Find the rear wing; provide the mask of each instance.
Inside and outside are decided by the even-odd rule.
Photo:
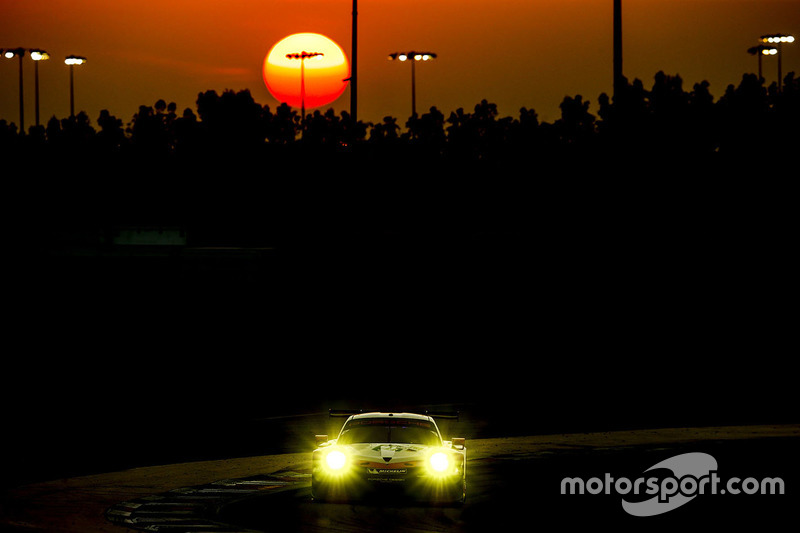
[[[425,410],[424,414],[433,418],[459,420],[459,411],[433,411]],[[329,417],[348,417],[352,415],[360,414],[366,412],[362,409],[329,409]]]
[[[459,412],[457,411],[446,412],[430,411],[425,410],[425,414],[434,418],[444,419],[448,419],[459,420]]]
[[[359,414],[363,413],[364,411],[360,409],[329,409],[329,417],[348,417],[352,415]]]

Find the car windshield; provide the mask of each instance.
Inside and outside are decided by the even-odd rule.
[[[352,424],[345,428],[337,443],[343,444],[366,443],[397,443],[431,445],[441,445],[439,435],[430,424],[422,424],[406,425],[399,421],[394,421],[390,424]]]

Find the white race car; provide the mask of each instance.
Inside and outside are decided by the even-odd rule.
[[[331,416],[348,416],[336,439],[329,440],[327,435],[317,435],[317,447],[312,453],[312,497],[318,501],[358,499],[373,494],[396,491],[412,498],[432,501],[463,502],[466,495],[466,450],[464,438],[454,438],[445,442],[434,419],[445,415],[373,412],[355,414],[331,411]],[[447,418],[454,418],[458,415],[446,415]]]

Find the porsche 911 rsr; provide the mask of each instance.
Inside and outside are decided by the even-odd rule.
[[[388,413],[372,412],[349,415],[336,438],[328,441],[327,435],[317,435],[318,447],[312,452],[312,495],[315,500],[349,500],[388,492],[401,494],[417,499],[436,501],[462,502],[466,495],[466,452],[465,441],[462,437],[444,441],[433,416],[410,413]]]

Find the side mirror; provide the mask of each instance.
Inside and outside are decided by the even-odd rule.
[[[451,442],[452,442],[452,447],[460,450],[465,448],[465,438],[452,438]]]
[[[318,447],[328,441],[328,435],[315,435],[316,446]]]

